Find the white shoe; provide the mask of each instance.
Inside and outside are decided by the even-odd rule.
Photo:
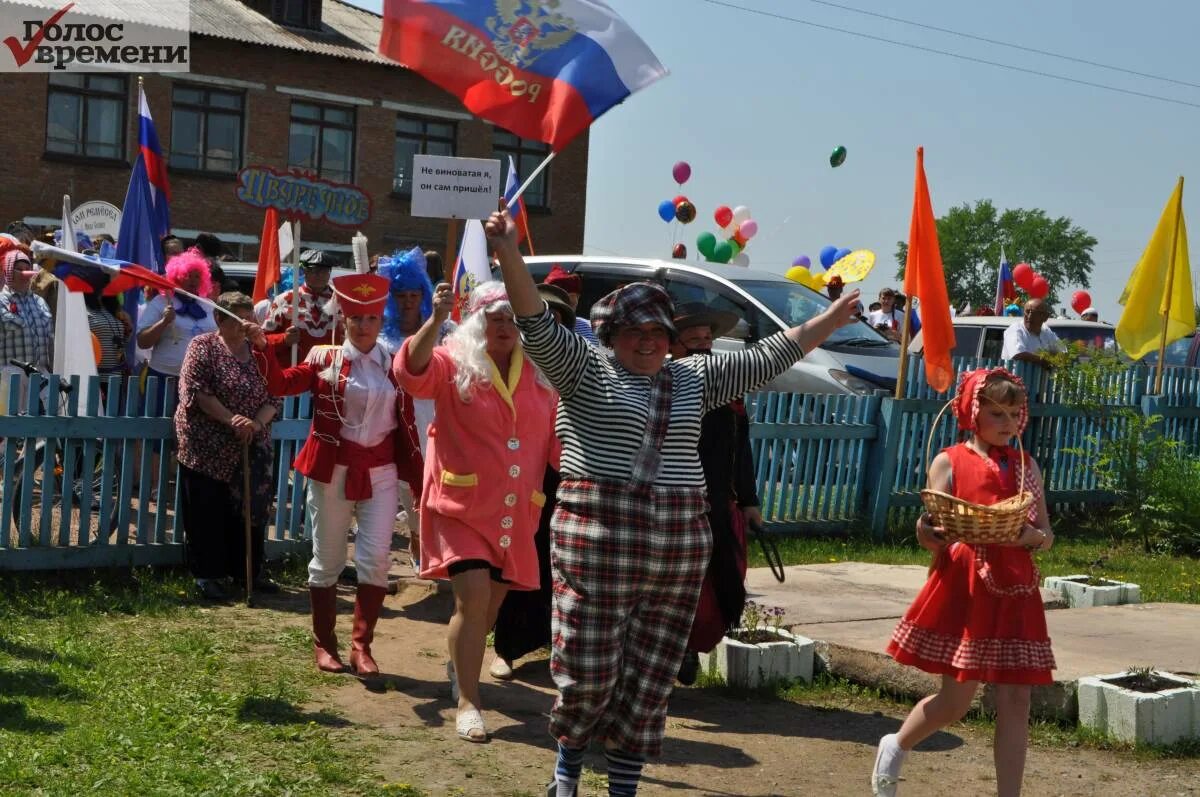
[[[457,704],[460,698],[459,690],[453,661],[448,661],[446,665],[446,673],[450,684],[451,698]]]
[[[514,672],[510,664],[500,656],[496,656],[489,668],[489,674],[497,680],[506,681],[512,680],[514,676]]]
[[[890,771],[882,771],[881,766],[887,753],[885,746],[889,739],[894,740],[894,735],[886,735],[880,740],[871,778],[872,794],[876,797],[896,797],[898,790],[898,783],[904,779],[899,777],[898,772],[904,756],[903,750],[897,761],[894,757],[888,760]]]
[[[456,732],[460,738],[473,743],[484,743],[490,740],[481,714],[477,708],[472,707],[467,709],[459,711],[456,717]]]

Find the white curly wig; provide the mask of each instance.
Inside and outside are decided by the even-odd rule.
[[[443,344],[456,368],[454,382],[463,403],[470,403],[474,391],[478,388],[490,389],[492,362],[486,352],[486,314],[490,312],[503,312],[514,315],[503,282],[489,281],[478,285],[471,291],[468,307],[468,314],[453,332],[446,336]],[[534,367],[538,381],[545,386],[550,387],[539,370]],[[522,346],[518,339],[517,348]]]

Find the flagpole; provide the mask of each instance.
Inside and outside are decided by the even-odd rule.
[[[301,237],[301,225],[300,220],[296,218],[293,222],[293,247],[292,251],[293,281],[291,311],[291,328],[298,328],[299,310],[300,264],[299,256]],[[298,363],[298,342],[291,345],[291,367],[296,367]]]
[[[457,269],[457,262],[459,254],[458,239],[458,219],[450,217],[447,221],[446,240],[446,252],[443,262],[443,281],[452,283]]]
[[[896,388],[894,397],[902,400],[905,396],[905,386],[908,362],[908,350],[910,331],[910,320],[914,307],[915,297],[907,295],[901,334],[900,349],[900,357]]]
[[[517,201],[555,157],[557,153],[555,151],[551,151],[532,173],[525,179],[524,183],[520,186],[515,194],[506,202],[506,209],[511,211]]]
[[[1163,314],[1161,334],[1156,365],[1154,395],[1161,395],[1164,368],[1165,352],[1171,307],[1173,284],[1175,275],[1176,257],[1181,216],[1183,185],[1184,177],[1180,176],[1178,182],[1179,200],[1175,206],[1175,214],[1164,301],[1166,305],[1166,310]]]

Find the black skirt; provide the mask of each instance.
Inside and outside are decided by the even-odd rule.
[[[556,496],[559,479],[558,472],[547,466],[542,491],[546,496],[546,502],[542,509],[535,541],[539,564],[539,590],[510,590],[501,605],[494,630],[494,648],[498,656],[511,663],[525,655],[549,645],[551,640],[551,609],[553,590],[550,561],[550,521],[557,503]]]

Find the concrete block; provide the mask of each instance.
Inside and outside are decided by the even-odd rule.
[[[1097,585],[1088,584],[1092,577],[1084,574],[1044,578],[1044,588],[1057,591],[1062,594],[1071,608],[1121,605],[1141,602],[1140,586],[1136,584],[1106,579],[1098,579],[1103,584]]]
[[[1085,677],[1078,681],[1079,725],[1100,731],[1118,740],[1139,744],[1170,744],[1187,738],[1200,738],[1200,685],[1184,677],[1156,670],[1155,675],[1178,686],[1151,693],[1132,690],[1113,682],[1131,674],[1126,671],[1109,675]]]
[[[706,670],[714,669],[721,674],[727,685],[751,688],[755,688],[782,681],[795,680],[811,682],[814,668],[814,642],[806,637],[795,635],[781,629],[778,633],[781,641],[756,644],[749,644],[725,637],[712,652],[700,655],[701,667]]]

